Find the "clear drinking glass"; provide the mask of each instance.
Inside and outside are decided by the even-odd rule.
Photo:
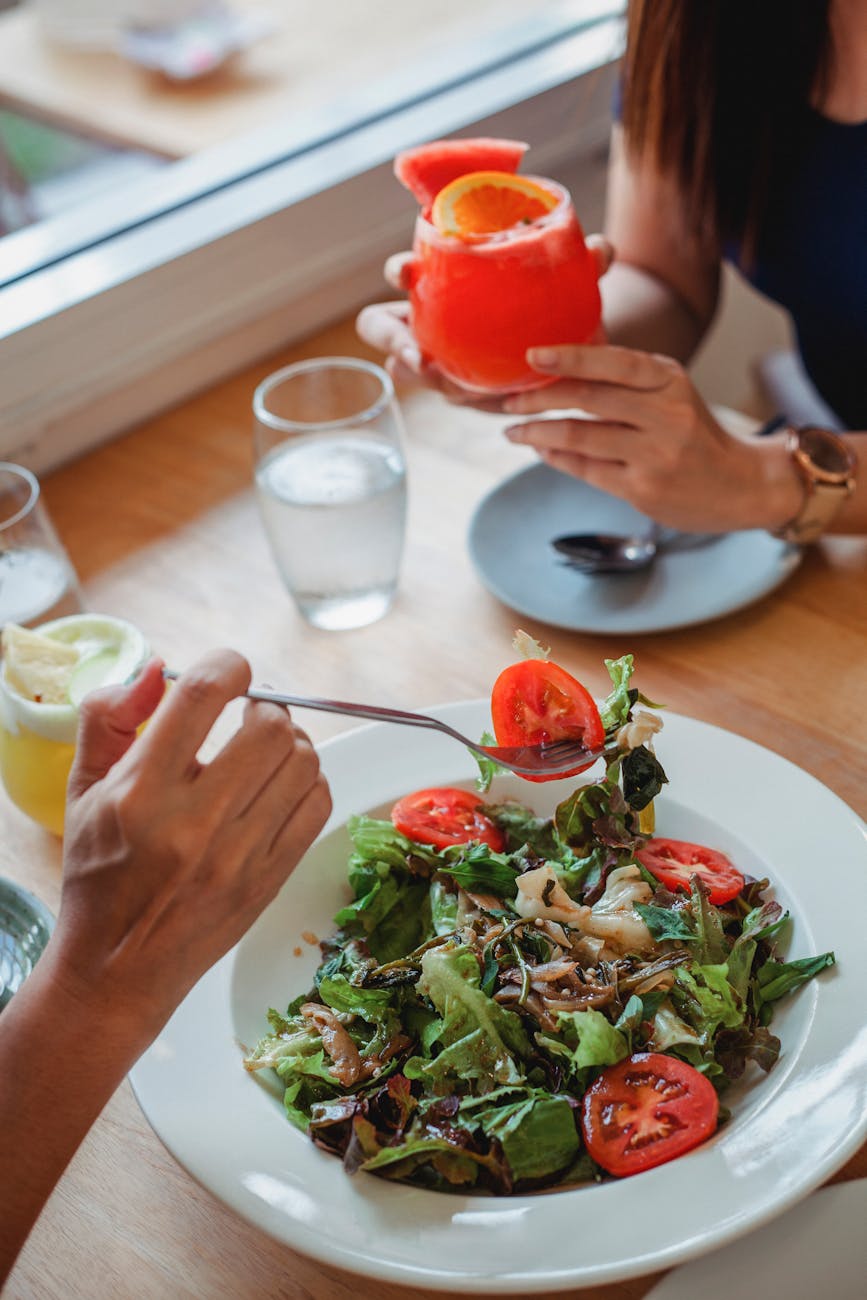
[[[406,479],[402,421],[390,377],[378,366],[356,358],[324,357],[300,362],[278,371],[259,384],[254,396],[255,479],[263,521],[279,571],[300,612],[313,625],[331,631],[368,625],[386,613],[394,598],[404,542],[406,507]]]
[[[0,462],[0,628],[10,622],[26,625],[82,611],[83,603],[75,572],[40,500],[40,487],[37,479],[28,469],[6,462]]]

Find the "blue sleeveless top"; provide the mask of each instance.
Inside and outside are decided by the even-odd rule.
[[[867,123],[843,124],[831,120],[807,108],[802,121],[791,126],[802,133],[803,145],[797,168],[790,175],[772,178],[769,202],[759,230],[753,265],[745,265],[737,246],[727,246],[726,254],[758,290],[778,303],[791,313],[804,366],[819,392],[848,430],[867,430]]]

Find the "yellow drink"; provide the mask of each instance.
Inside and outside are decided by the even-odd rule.
[[[21,727],[13,734],[0,724],[0,776],[11,800],[27,815],[57,835],[62,835],[67,781],[76,746],[52,740]]]
[[[62,834],[68,777],[74,754],[80,701],[89,691],[106,684],[124,682],[146,662],[149,652],[143,637],[132,625],[117,619],[92,615],[76,615],[46,623],[36,629],[40,635],[73,647],[78,657],[71,671],[66,701],[48,704],[24,695],[10,683],[6,661],[0,667],[0,776],[11,800],[28,816],[55,834]]]

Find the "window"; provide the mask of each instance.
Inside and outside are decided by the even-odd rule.
[[[597,225],[612,82],[621,37],[619,0],[571,0],[540,7],[532,0],[443,0],[436,6],[386,0],[369,7],[354,0],[306,2],[283,7],[318,20],[319,61],[311,52],[315,34],[299,27],[297,66],[305,70],[306,85],[292,88],[305,104],[279,120],[247,127],[218,144],[191,145],[187,156],[169,162],[152,147],[130,161],[123,181],[67,210],[24,226],[0,240],[0,455],[19,456],[40,469],[58,462],[381,293],[382,260],[410,239],[414,208],[391,175],[391,159],[399,149],[422,140],[460,133],[510,135],[530,141],[534,168],[569,183],[586,226]],[[333,25],[339,12],[354,19],[335,44]],[[7,110],[21,112],[22,90]],[[0,110],[5,89],[0,65]]]

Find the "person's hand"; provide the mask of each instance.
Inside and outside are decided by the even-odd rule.
[[[396,383],[418,383],[442,393],[451,403],[499,413],[503,410],[503,397],[485,398],[465,389],[444,376],[433,363],[423,358],[411,327],[409,302],[403,300],[373,304],[361,310],[355,326],[361,339],[387,355],[386,368]],[[390,257],[385,264],[385,279],[396,291],[408,292],[413,274],[414,258],[412,252],[401,252]],[[589,235],[585,241],[595,261],[597,277],[604,275],[614,260],[614,249],[602,235]],[[601,324],[592,341],[595,345],[605,341],[604,329]]]
[[[54,973],[65,993],[105,1012],[110,1027],[122,1016],[146,1045],[199,977],[240,938],[285,880],[330,815],[330,796],[311,743],[282,707],[247,701],[241,726],[209,764],[200,763],[197,753],[223,708],[250,686],[250,666],[234,652],[222,650],[204,656],[165,696],[160,663],[153,659],[131,686],[106,688],[87,697],[82,704],[77,751],[69,781],[61,906],[55,941]],[[153,714],[150,723],[137,740],[137,729]]]
[[[778,528],[797,514],[804,490],[779,439],[745,440],[727,433],[710,413],[681,365],[669,357],[606,345],[530,349],[527,355],[532,367],[558,381],[548,386],[509,397],[503,405],[507,413],[524,416],[547,415],[506,429],[509,440],[534,447],[546,463],[624,500],[662,524],[688,531],[726,531],[750,527]],[[559,409],[569,413],[558,419],[550,415]]]

